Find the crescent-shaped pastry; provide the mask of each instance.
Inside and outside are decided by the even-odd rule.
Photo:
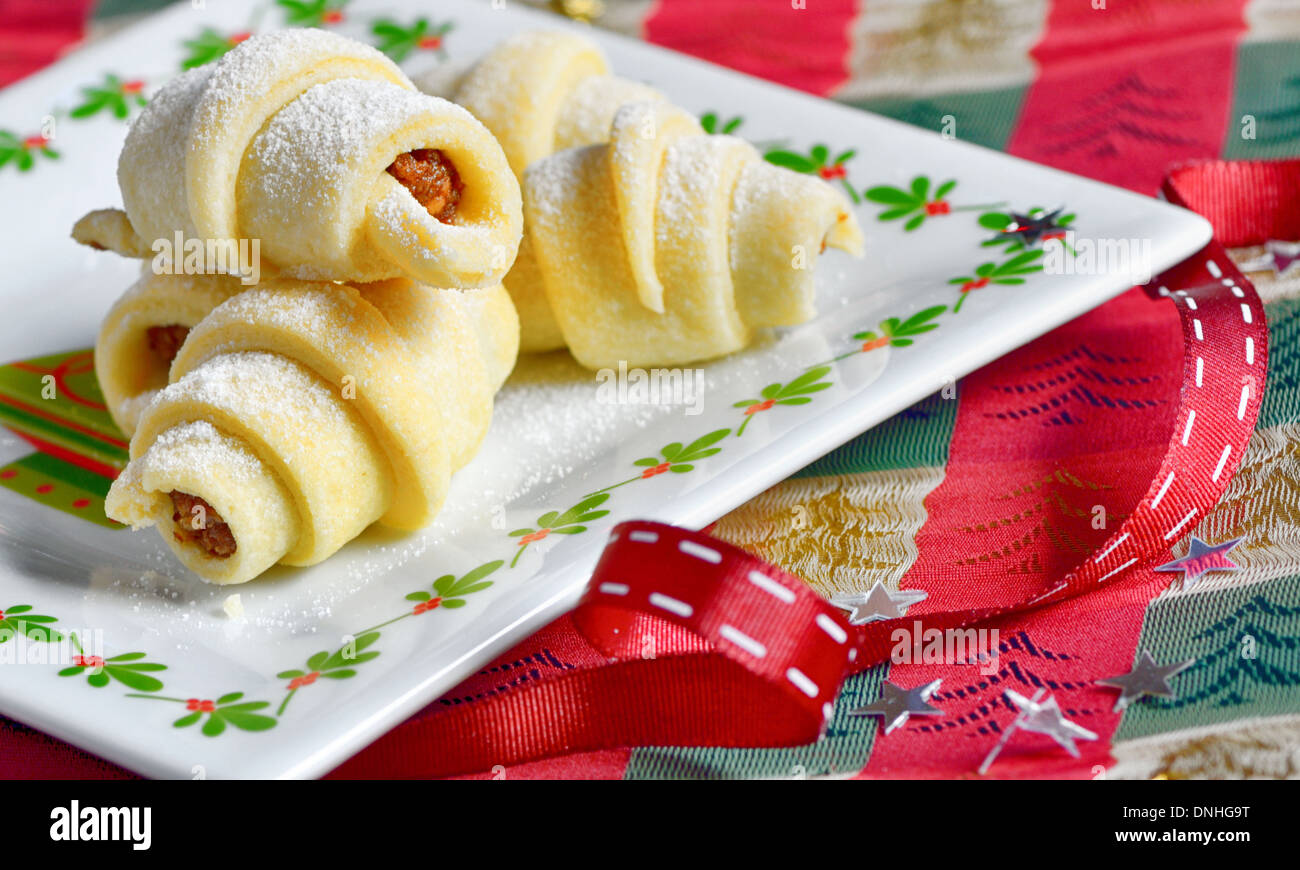
[[[676,365],[731,353],[751,342],[755,328],[797,324],[815,316],[813,274],[818,255],[829,245],[861,256],[862,233],[843,195],[823,181],[769,164],[748,143],[734,137],[702,135],[684,112],[659,102],[622,106],[612,123],[610,143],[566,150],[530,165],[524,180],[525,213],[542,288],[563,338],[578,361],[588,367]]]
[[[418,83],[428,91],[448,97],[472,112],[498,139],[512,168],[520,177],[530,164],[559,150],[607,141],[616,111],[629,102],[665,101],[664,95],[645,85],[611,75],[607,60],[597,45],[585,37],[558,31],[524,32],[502,41],[453,81],[444,75],[429,76]],[[526,232],[513,268],[503,281],[518,309],[522,326],[521,349],[527,353],[562,348],[565,343],[538,280],[532,248]],[[646,281],[648,304],[655,305],[653,276]]]
[[[95,370],[108,410],[118,427],[128,436],[133,435],[140,414],[167,383],[172,362],[191,329],[221,303],[247,289],[240,280],[232,276],[157,275],[145,268],[140,279],[117,300],[101,323],[94,354]]]
[[[518,183],[493,135],[463,108],[419,92],[390,60],[370,47],[320,30],[287,30],[254,36],[212,64],[184,73],[161,90],[131,128],[119,161],[118,177],[127,216],[139,241],[129,245],[80,225],[80,240],[126,253],[171,244],[174,238],[222,241],[259,239],[264,272],[308,279],[366,282],[399,277],[448,288],[482,287],[499,282],[513,260],[521,231]]]
[[[489,426],[493,396],[513,366],[518,344],[518,323],[508,296],[500,285],[457,294],[396,279],[362,286],[277,280],[231,295],[193,326],[170,367],[170,381],[139,416],[127,467],[110,488],[105,512],[134,527],[156,526],[184,564],[212,583],[242,583],[277,563],[307,566],[323,560],[375,521],[407,530],[426,525],[442,506],[451,474],[475,454]],[[185,294],[194,290],[170,275],[153,279],[171,285],[153,292]]]
[[[595,42],[575,34],[557,31],[531,31],[502,40],[459,79],[451,99],[470,110],[498,138],[513,170],[520,175],[530,164],[559,150],[606,141],[614,113],[624,104],[666,99],[653,88],[611,75],[607,60]]]

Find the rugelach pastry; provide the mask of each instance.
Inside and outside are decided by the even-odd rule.
[[[251,37],[214,63],[186,72],[161,89],[132,127],[119,160],[118,177],[126,212],[93,212],[73,230],[78,241],[137,257],[177,238],[226,241],[259,239],[263,273],[313,280],[370,281],[401,277],[449,289],[497,284],[513,262],[521,229],[518,183],[494,137],[462,107],[419,92],[386,56],[359,43],[320,30],[286,30]]]
[[[504,40],[453,81],[422,81],[465,106],[495,134],[526,189],[525,232],[516,262],[504,281],[520,315],[522,352],[566,348],[585,366],[671,365],[729,354],[749,344],[756,328],[802,323],[815,315],[813,277],[817,259],[827,245],[861,256],[862,234],[844,196],[821,180],[766,163],[754,148],[734,137],[708,137],[693,116],[674,107],[654,88],[611,75],[604,55],[592,41],[567,32],[527,32]]]
[[[604,54],[594,42],[572,33],[553,31],[529,31],[505,39],[450,82],[438,70],[417,82],[423,89],[462,104],[489,129],[501,144],[512,169],[519,177],[530,164],[563,149],[605,142],[616,110],[628,102],[667,101],[661,93],[649,86],[612,75]],[[565,347],[565,342],[542,290],[530,241],[525,231],[515,263],[503,282],[515,303],[521,319],[521,352],[541,352]]]
[[[828,245],[861,256],[863,236],[844,196],[821,180],[769,164],[750,144],[738,138],[705,134],[690,115],[663,102],[622,106],[612,124],[608,143],[570,149],[533,163],[524,175],[525,212],[537,268],[527,279],[540,284],[564,341],[578,362],[591,368],[674,365],[717,357],[745,348],[758,328],[802,323],[815,315],[814,271],[818,258]]]
[[[219,275],[195,279],[147,275],[111,312],[96,350],[97,368],[128,397],[138,381],[142,355],[158,354],[139,340],[151,321],[178,320],[188,304],[225,298],[189,330],[170,365],[169,380],[135,419],[128,466],[112,485],[105,503],[108,516],[134,527],[156,526],[183,564],[210,582],[228,584],[248,581],[275,564],[310,565],[325,559],[375,521],[403,530],[426,526],[442,506],[451,474],[473,457],[488,429],[495,393],[513,366],[518,346],[518,323],[508,296],[500,286],[460,292],[432,289],[400,278],[361,286],[277,280],[227,296],[231,279]]]

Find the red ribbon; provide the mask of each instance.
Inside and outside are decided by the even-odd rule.
[[[617,525],[579,606],[568,619],[608,662],[570,670],[496,695],[411,720],[336,771],[339,776],[446,776],[579,751],[642,745],[777,746],[809,742],[821,735],[843,677],[887,659],[897,620],[850,627],[839,611],[795,576],[706,534],[645,521]],[[1241,460],[1261,406],[1267,359],[1267,333],[1262,302],[1217,241],[1147,286],[1154,299],[1170,298],[1180,314],[1185,350],[1179,404],[1163,461],[1142,500],[1104,546],[1048,587],[1026,598],[957,583],[913,608],[905,620],[929,629],[959,628],[1087,593],[1168,556],[1169,549],[1218,501]],[[1166,199],[1207,215],[1226,244],[1237,246],[1300,236],[1300,161],[1248,164],[1208,163],[1178,168],[1163,186]],[[1275,206],[1272,221],[1261,221],[1243,198],[1263,192]]]

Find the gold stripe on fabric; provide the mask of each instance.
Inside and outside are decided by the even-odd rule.
[[[927,517],[923,499],[943,480],[944,470],[935,466],[813,478],[789,479],[775,486],[720,519],[713,533],[803,578],[824,596],[866,590],[879,579],[892,589],[917,557],[916,535]]]
[[[1214,572],[1203,575],[1189,593],[1181,592],[1181,580],[1176,579],[1162,596],[1200,593],[1249,585],[1300,573],[1300,424],[1287,424],[1258,430],[1251,436],[1242,465],[1218,503],[1191,533],[1200,539],[1214,545],[1240,536],[1241,542],[1226,555],[1241,568],[1235,572]],[[1190,535],[1174,547],[1175,558],[1185,555],[1189,547]]]

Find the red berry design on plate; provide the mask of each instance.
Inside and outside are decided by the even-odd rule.
[[[81,89],[84,100],[81,104],[70,111],[69,116],[75,119],[82,119],[95,116],[105,110],[120,120],[128,119],[133,106],[144,106],[147,102],[143,94],[145,82],[139,79],[124,81],[115,75],[107,74],[100,85],[87,86]]]
[[[977,267],[973,275],[967,275],[950,279],[949,284],[959,285],[961,297],[953,308],[953,313],[958,313],[971,291],[983,288],[991,284],[1002,285],[1017,285],[1025,283],[1024,275],[1042,271],[1043,264],[1035,261],[1044,256],[1041,247],[1020,252],[1002,263],[986,262]]]
[[[200,730],[205,737],[216,737],[223,733],[229,725],[245,731],[263,731],[275,726],[277,720],[257,712],[269,706],[269,701],[242,701],[244,692],[233,692],[221,696],[215,700],[194,698],[185,699],[156,696],[161,700],[184,703],[188,713],[172,723],[175,728],[189,727],[203,719],[206,713],[207,718]]]
[[[847,180],[847,162],[855,156],[856,151],[851,149],[841,152],[832,158],[829,148],[823,144],[816,144],[805,154],[781,148],[768,149],[763,155],[765,160],[779,166],[801,173],[814,174],[827,181],[839,180],[843,188],[854,204],[860,203],[860,198],[856,190]]]
[[[13,637],[22,635],[33,641],[50,642],[61,640],[63,635],[49,626],[57,621],[56,617],[33,613],[31,605],[21,604],[13,604],[0,611],[0,645]],[[80,673],[74,666],[73,670]]]
[[[377,47],[395,61],[401,62],[415,50],[433,51],[442,56],[445,37],[452,28],[452,23],[433,24],[428,18],[421,17],[408,25],[386,18],[375,20],[371,26],[371,31],[378,41]]]
[[[442,597],[435,597],[429,600],[417,603],[413,609],[413,614],[418,615],[437,608],[442,604]]]
[[[763,388],[759,397],[740,400],[734,403],[733,407],[745,409],[744,413],[746,418],[736,432],[737,437],[742,435],[755,414],[766,411],[777,405],[802,405],[812,401],[812,394],[830,388],[833,383],[820,380],[831,371],[829,365],[820,365],[811,368],[787,384],[773,383]]]
[[[611,490],[640,480],[644,480],[659,476],[667,472],[678,474],[688,473],[695,468],[693,463],[718,453],[722,448],[713,446],[731,434],[731,429],[724,428],[710,432],[685,445],[679,442],[674,442],[664,446],[658,456],[645,457],[635,460],[633,464],[644,469],[636,476],[611,485],[588,495],[592,496],[605,493]]]
[[[433,593],[421,590],[405,595],[407,600],[417,602],[412,611],[416,615],[440,608],[456,609],[467,604],[463,597],[483,590],[491,586],[492,582],[484,579],[504,564],[502,560],[496,560],[479,566],[459,578],[451,573],[438,578],[433,584]]]
[[[209,27],[192,39],[185,41],[184,46],[189,49],[189,53],[182,63],[182,69],[187,70],[213,62],[223,56],[236,46],[251,37],[251,32],[243,31],[228,35]]]
[[[524,535],[520,540],[519,546],[525,546],[531,543],[545,539],[551,533],[552,529],[548,528],[543,528]]]
[[[278,679],[289,680],[286,690],[286,695],[275,715],[282,715],[290,700],[298,689],[314,684],[319,678],[338,679],[347,679],[356,675],[356,667],[377,657],[381,653],[367,649],[380,638],[380,632],[372,629],[345,643],[334,651],[322,650],[312,655],[307,659],[305,668],[281,671],[276,675]],[[224,703],[224,699],[218,699],[218,703]],[[404,618],[408,613],[396,618]],[[256,702],[264,706],[264,702]]]
[[[954,207],[945,199],[956,185],[956,180],[948,180],[932,188],[931,178],[924,175],[915,176],[906,188],[889,185],[876,186],[865,191],[865,198],[884,207],[877,217],[881,221],[892,221],[906,218],[903,229],[910,232],[922,226],[927,218],[952,214]],[[957,210],[967,210],[981,206],[960,206]]]
[[[35,134],[22,138],[10,131],[0,130],[0,168],[12,162],[19,171],[25,172],[34,167],[38,154],[53,159],[60,155],[50,147],[51,139],[43,134]]]
[[[58,676],[65,677],[84,675],[89,685],[101,689],[114,680],[138,693],[155,692],[163,688],[163,682],[149,673],[168,670],[165,665],[147,661],[145,652],[126,652],[106,658],[95,655],[87,655],[75,633],[70,633],[69,637],[78,653],[72,657],[72,665],[59,671]]]
[[[348,0],[276,0],[276,4],[284,10],[286,23],[292,26],[311,27],[338,24],[345,19],[341,8],[347,4]]]
[[[585,523],[606,516],[609,512],[605,510],[592,510],[608,499],[608,493],[603,493],[590,495],[563,512],[551,510],[537,518],[537,528],[525,527],[513,530],[507,534],[511,537],[521,538],[516,554],[511,563],[513,568],[528,545],[552,534],[563,535],[581,534],[587,530]],[[450,597],[451,593],[438,588],[437,591],[445,597]]]

